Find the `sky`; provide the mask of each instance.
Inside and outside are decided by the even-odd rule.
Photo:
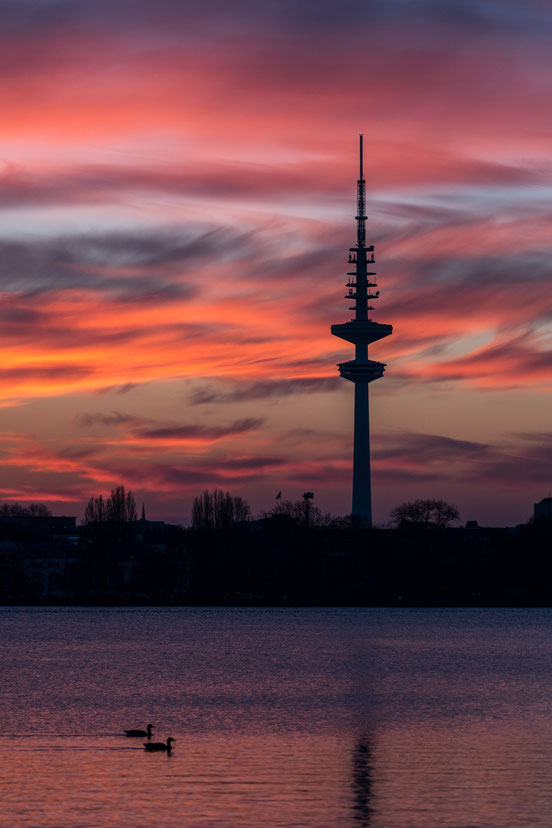
[[[439,497],[457,505],[462,519],[486,525],[514,525],[531,517],[534,502],[552,494],[552,106],[552,6],[548,0],[213,0],[209,4],[191,0],[0,0],[0,344],[0,501],[46,502],[56,514],[82,515],[86,501],[123,483],[152,518],[188,524],[193,497],[217,486],[249,500],[254,515],[272,508],[277,492],[294,501],[309,489],[321,510],[347,515],[351,504],[353,385],[338,376],[336,364],[353,358],[353,346],[330,335],[330,325],[352,318],[345,296],[348,249],[353,243],[359,132],[364,134],[368,209],[367,242],[375,244],[379,297],[373,319],[393,326],[393,335],[370,347],[370,357],[387,364],[385,377],[370,386],[374,520],[383,526],[398,502]]]

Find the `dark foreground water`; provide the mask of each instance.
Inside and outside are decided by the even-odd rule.
[[[0,608],[0,822],[8,826],[107,827],[111,826],[197,828],[261,826],[371,828],[514,828],[552,825],[552,610],[306,609],[52,609]],[[156,725],[155,737],[177,739],[172,755],[144,753],[142,742],[121,736],[122,728],[143,727],[148,721]]]

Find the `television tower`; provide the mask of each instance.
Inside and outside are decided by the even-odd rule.
[[[331,333],[355,345],[355,359],[338,365],[340,376],[351,381],[355,386],[353,478],[352,515],[357,524],[368,528],[372,525],[369,423],[369,383],[383,376],[385,364],[368,359],[368,345],[393,333],[391,325],[376,323],[369,318],[368,314],[373,308],[368,302],[379,297],[379,291],[371,292],[377,285],[372,279],[376,274],[367,269],[375,264],[374,245],[366,246],[366,185],[363,169],[363,136],[360,134],[360,174],[357,184],[357,245],[349,249],[349,264],[355,264],[355,270],[348,273],[347,292],[345,298],[354,302],[350,309],[356,312],[352,321],[331,326]]]

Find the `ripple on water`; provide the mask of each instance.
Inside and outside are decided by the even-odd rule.
[[[165,826],[173,828],[332,826],[382,828],[512,828],[550,826],[552,733],[548,694],[552,669],[551,610],[222,609],[4,609],[0,610],[0,647],[3,668],[0,696],[3,750],[0,759],[0,793],[6,825],[66,828]],[[122,728],[143,727],[150,721],[156,726],[153,740],[177,739],[171,755],[145,753],[141,740],[124,737]]]

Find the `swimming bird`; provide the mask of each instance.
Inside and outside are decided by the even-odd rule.
[[[155,727],[151,724],[147,724],[147,730],[133,729],[123,731],[127,737],[146,737],[151,740],[152,734],[152,729]]]
[[[166,742],[166,744],[162,742],[152,743],[144,743],[144,747],[146,751],[151,752],[165,752],[170,753],[172,749],[172,742],[177,741],[171,737],[169,737]]]

